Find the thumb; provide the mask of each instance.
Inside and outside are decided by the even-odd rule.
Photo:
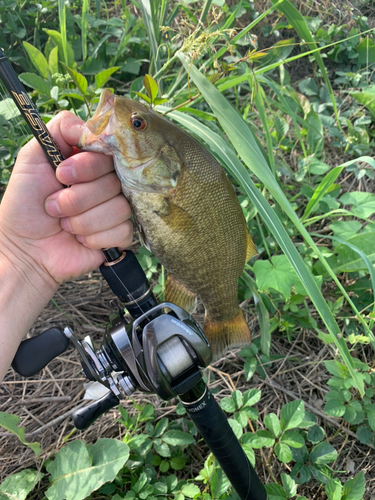
[[[83,129],[84,121],[72,113],[67,111],[62,111],[51,120],[47,125],[49,131],[65,158],[71,156],[76,145],[77,145]],[[21,149],[18,156],[18,163],[24,170],[32,167],[34,170],[37,165],[48,164],[47,156],[35,138],[34,138]]]

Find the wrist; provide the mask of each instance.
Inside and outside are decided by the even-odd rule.
[[[20,248],[0,231],[0,382],[12,360],[20,342],[25,336],[42,310],[47,304],[59,286],[50,276],[39,267],[27,253],[23,253]]]

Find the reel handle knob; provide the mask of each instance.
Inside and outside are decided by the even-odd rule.
[[[18,349],[11,365],[18,374],[24,377],[29,377],[34,375],[43,369],[48,363],[61,354],[66,351],[70,342],[61,329],[55,328],[50,328],[38,336],[22,341]]]
[[[120,405],[119,400],[115,394],[111,390],[103,396],[103,397],[84,407],[77,410],[72,414],[72,418],[75,426],[78,430],[84,430],[88,428],[96,419],[109,410],[114,407]]]

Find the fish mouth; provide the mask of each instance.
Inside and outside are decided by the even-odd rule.
[[[85,123],[78,145],[80,149],[93,151],[104,152],[103,148],[105,145],[102,135],[105,131],[111,120],[115,116],[114,111],[114,107],[116,96],[108,89],[103,89],[100,98],[98,106],[93,116]]]

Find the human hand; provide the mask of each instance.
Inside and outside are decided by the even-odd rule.
[[[33,138],[19,153],[10,181],[0,206],[0,251],[4,252],[14,265],[24,272],[29,271],[43,277],[53,288],[65,281],[97,268],[105,259],[99,248],[116,246],[122,248],[129,246],[132,240],[132,224],[129,218],[131,214],[129,204],[121,193],[121,186],[113,170],[112,158],[103,154],[83,152],[70,156],[81,135],[83,120],[68,112],[62,112],[49,122],[48,127],[52,135],[67,159],[59,165],[55,174],[41,148]],[[70,188],[62,188],[62,184],[70,185]]]

